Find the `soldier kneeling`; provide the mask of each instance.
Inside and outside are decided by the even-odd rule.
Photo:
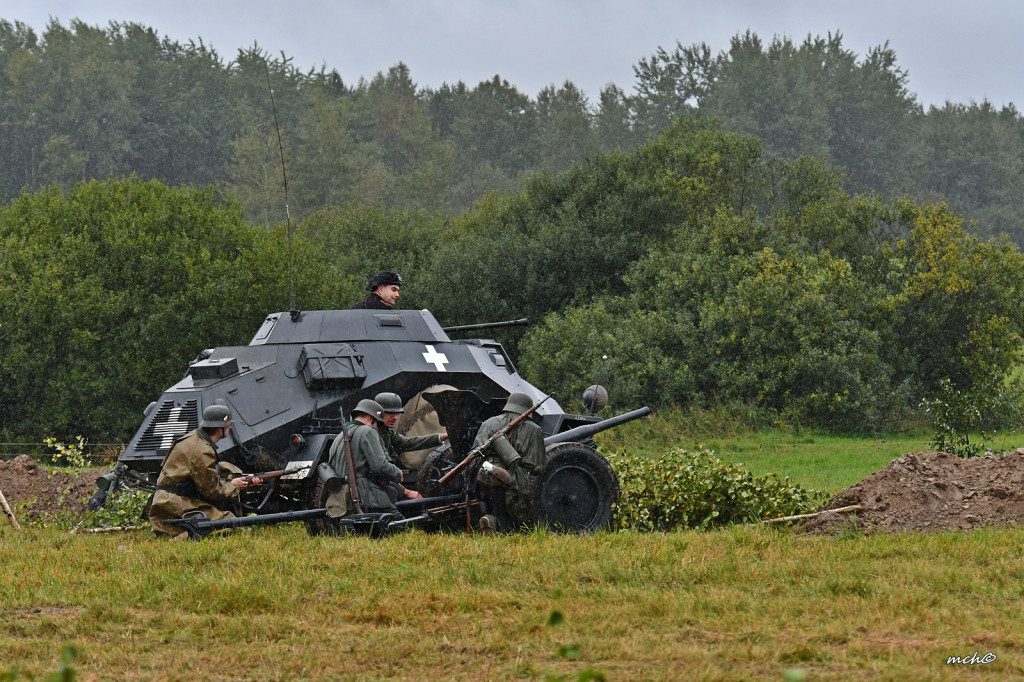
[[[213,405],[205,408],[200,427],[176,440],[164,460],[149,507],[149,518],[155,534],[180,539],[188,536],[184,528],[163,523],[169,519],[176,519],[191,511],[202,511],[212,520],[234,517],[241,514],[240,489],[263,483],[258,477],[248,481],[239,469],[230,463],[218,461],[215,444],[228,435],[233,425],[230,409],[221,405]]]
[[[487,513],[480,521],[480,530],[486,533],[512,530],[533,522],[532,504],[530,493],[530,475],[541,475],[547,464],[543,433],[539,425],[527,419],[517,424],[507,435],[497,438],[484,453],[485,461],[478,478],[481,488],[481,497],[485,504]],[[509,396],[501,414],[484,421],[475,438],[474,447],[479,447],[496,433],[533,406],[531,398],[524,393],[515,392]]]
[[[345,426],[344,433],[337,436],[329,452],[330,464],[341,478],[348,479],[348,469],[344,447],[345,439],[349,441],[356,482],[356,494],[363,512],[398,512],[394,504],[400,494],[408,495],[403,486],[402,493],[397,490],[403,480],[403,473],[388,457],[380,429],[384,427],[383,415],[384,411],[380,404],[373,400],[363,399],[351,411],[352,421]]]

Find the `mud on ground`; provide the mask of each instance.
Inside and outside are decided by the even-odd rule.
[[[47,467],[40,465],[27,455],[20,455],[9,461],[0,461],[0,490],[13,510],[19,523],[36,521],[42,517],[58,512],[77,515],[85,514],[88,498],[96,491],[95,480],[103,471],[95,470],[73,475],[62,472],[51,473]],[[0,523],[7,524],[6,518],[0,513]]]
[[[860,505],[863,509],[850,513],[827,513],[802,522],[800,528],[810,532],[836,534],[855,528],[861,532],[937,531],[947,529],[969,530],[976,527],[1016,525],[1024,522],[1024,447],[1005,454],[963,459],[947,453],[921,452],[904,454],[879,471],[833,497],[823,509]],[[55,513],[84,515],[88,498],[95,492],[95,479],[104,471],[95,470],[75,475],[61,472],[52,473],[26,454],[0,464],[0,489],[21,522],[31,522]]]
[[[832,498],[823,509],[834,509],[859,504],[863,509],[850,513],[830,513],[802,522],[801,528],[817,533],[838,533],[855,528],[862,532],[936,531],[947,529],[969,530],[977,527],[1018,525],[1024,520],[1024,447],[1004,454],[964,459],[948,453],[921,452],[904,454],[882,469]]]

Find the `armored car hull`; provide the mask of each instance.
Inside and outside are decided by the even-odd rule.
[[[435,469],[469,451],[480,422],[500,412],[508,394],[522,391],[538,402],[546,395],[521,377],[502,345],[491,339],[452,339],[428,310],[329,310],[280,312],[268,315],[248,345],[223,347],[205,351],[189,365],[184,377],[148,406],[142,424],[119,458],[114,471],[97,481],[100,489],[90,505],[101,505],[107,493],[124,484],[146,487],[155,484],[163,459],[177,438],[196,428],[203,410],[214,403],[230,407],[235,423],[230,435],[218,443],[218,456],[248,472],[286,469],[292,472],[261,490],[245,494],[246,509],[263,515],[314,507],[318,501],[311,498],[319,465],[325,461],[329,447],[359,401],[388,390],[407,399],[417,395],[430,404],[449,436],[446,458],[430,460]],[[548,438],[570,431],[571,438],[586,446],[590,433],[574,436],[584,426],[593,425],[591,432],[602,430],[598,416],[568,414],[550,397],[533,416]],[[414,488],[417,471],[406,477]]]

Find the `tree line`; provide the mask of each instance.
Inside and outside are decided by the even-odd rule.
[[[418,87],[402,62],[370,78],[347,84],[334,69],[298,71],[287,56],[273,57],[257,46],[241,50],[229,61],[199,40],[179,44],[140,24],[112,22],[104,29],[73,20],[66,26],[52,20],[41,33],[19,22],[0,21],[0,140],[5,162],[0,168],[0,196],[7,200],[54,183],[67,189],[79,181],[133,175],[174,186],[218,184],[231,193],[250,222],[267,226],[285,218],[284,182],[275,116],[280,126],[293,216],[301,220],[325,208],[355,203],[456,215],[491,192],[511,192],[542,171],[557,173],[600,152],[634,150],[681,117],[700,115],[719,118],[723,130],[759,137],[767,152],[790,161],[811,155],[842,172],[842,187],[851,194],[908,195],[919,201],[944,202],[971,221],[969,230],[984,237],[1007,234],[1019,245],[1024,239],[1024,156],[1021,115],[1012,104],[999,110],[986,101],[923,108],[908,87],[908,76],[887,44],[859,56],[843,46],[841,33],[797,42],[780,36],[767,43],[751,32],[735,35],[728,49],[714,55],[706,43],[662,49],[636,63],[632,92],[609,83],[593,102],[570,81],[529,96],[498,75],[472,86],[460,81],[435,88]]]
[[[599,152],[561,172],[535,172],[515,191],[489,194],[462,215],[354,202],[321,209],[294,223],[290,259],[285,221],[266,226],[246,220],[244,205],[221,186],[174,186],[136,176],[27,191],[0,210],[0,433],[4,440],[79,435],[106,442],[130,439],[146,405],[180,377],[202,348],[248,343],[266,313],[289,309],[289,279],[293,279],[299,309],[347,308],[362,297],[366,279],[379,269],[399,269],[405,278],[402,307],[431,309],[444,325],[530,317],[532,327],[495,331],[527,378],[578,410],[572,398],[595,380],[609,387],[612,408],[738,405],[793,423],[842,432],[884,432],[949,381],[962,388],[1006,383],[1019,359],[1024,322],[1024,258],[1011,240],[981,240],[949,206],[845,191],[845,177],[820,156],[792,160],[770,152],[759,138],[725,130],[722,122],[698,116],[684,117],[633,150]]]

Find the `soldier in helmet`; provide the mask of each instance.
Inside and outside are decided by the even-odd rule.
[[[530,476],[542,473],[547,464],[543,433],[539,425],[526,419],[505,435],[495,440],[483,454],[487,463],[480,472],[481,494],[489,512],[481,520],[481,530],[488,533],[497,530],[510,530],[531,521]],[[531,398],[524,393],[515,392],[508,397],[502,413],[483,422],[478,431],[473,446],[478,447],[517,417],[531,408],[533,404]]]
[[[398,301],[403,280],[399,274],[389,271],[381,271],[370,280],[367,289],[370,293],[361,301],[354,305],[352,309],[365,309],[392,310]]]
[[[385,448],[392,463],[399,467],[401,453],[411,451],[437,447],[448,438],[446,432],[413,437],[408,437],[393,431],[400,415],[404,413],[403,401],[397,394],[389,392],[383,392],[375,395],[375,400],[383,408],[383,426],[381,433]],[[398,493],[408,498],[415,499],[423,498],[419,492],[405,489],[399,482],[396,486]]]
[[[157,482],[157,487],[149,507],[149,518],[156,536],[187,537],[185,529],[163,523],[169,519],[175,519],[190,511],[200,510],[213,520],[233,517],[240,512],[239,489],[263,483],[259,478],[248,481],[237,467],[218,460],[215,444],[228,435],[233,425],[230,409],[222,405],[211,405],[203,411],[202,420],[198,428],[176,440],[164,460]]]
[[[402,484],[403,472],[389,460],[379,429],[383,424],[383,408],[374,400],[362,399],[352,411],[352,421],[343,428],[349,439],[356,478],[357,493],[363,512],[397,512],[394,502],[399,495],[393,484]],[[348,469],[344,451],[344,437],[340,433],[332,445],[329,455],[331,467],[342,477],[347,479]]]

